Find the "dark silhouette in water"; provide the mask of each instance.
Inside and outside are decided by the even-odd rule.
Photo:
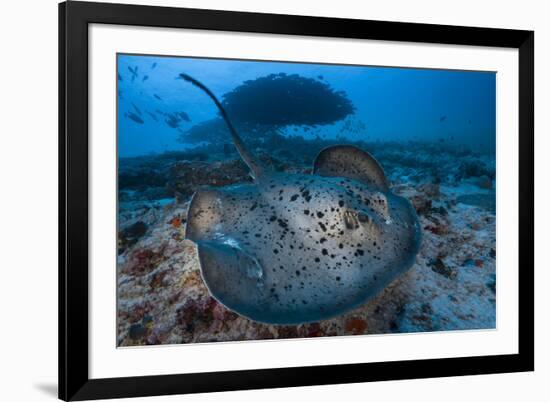
[[[156,94],[153,94],[154,97],[159,100],[162,101],[162,98]]]
[[[132,69],[129,65],[128,68],[132,75],[132,83],[138,75],[137,70],[138,72],[138,68],[137,66]]]
[[[446,114],[445,116],[444,114],[443,116],[441,116],[439,120],[440,122],[444,122],[447,118]]]
[[[222,105],[236,123],[241,122],[276,126],[299,125],[306,125],[310,126],[330,124],[340,120],[353,113],[356,110],[344,91],[334,91],[327,83],[295,74],[289,75],[282,73],[270,75],[247,81],[230,92],[223,95]]]
[[[124,115],[129,118],[135,122],[139,124],[144,124],[144,120],[142,119],[137,115],[132,112],[128,112]]]
[[[181,112],[180,110],[179,115],[183,121],[189,122],[191,121],[190,118],[186,112],[182,111]]]
[[[175,129],[178,128],[179,120],[173,115],[168,114],[166,119],[165,120],[165,121],[170,127]]]
[[[137,113],[137,114],[141,116],[142,114],[141,110],[132,102],[133,103],[131,103],[134,109]]]
[[[355,108],[343,91],[335,91],[326,83],[294,74],[290,75],[281,73],[270,75],[246,82],[223,96],[222,106],[232,117],[235,127],[239,128],[244,138],[257,137],[268,137],[279,132],[284,126],[306,126],[302,129],[306,132],[319,125],[332,124],[354,113]],[[226,142],[228,137],[227,128],[222,119],[216,118],[196,124],[180,136],[179,140],[186,143],[201,142]]]
[[[183,111],[171,113],[163,112],[157,109],[157,113],[161,114],[161,115],[165,116],[165,121],[168,126],[174,129],[178,129],[180,135],[184,135],[184,131],[180,129],[181,122],[190,122],[191,118],[190,120],[189,116]]]

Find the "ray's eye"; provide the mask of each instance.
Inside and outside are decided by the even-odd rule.
[[[358,229],[362,225],[366,225],[366,227],[371,227],[373,223],[372,218],[368,214],[364,212],[360,212],[356,211],[346,210],[343,216],[344,223],[347,229],[352,230]]]
[[[358,213],[357,214],[357,218],[359,222],[364,223],[369,223],[371,220],[369,216],[365,213],[360,212]]]
[[[346,228],[351,230],[356,229],[359,227],[359,222],[357,217],[357,213],[348,210],[344,212],[344,216],[343,217]]]

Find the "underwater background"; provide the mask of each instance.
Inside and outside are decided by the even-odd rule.
[[[118,204],[118,319],[117,342],[118,346],[345,335],[495,328],[496,309],[495,158],[496,136],[496,74],[492,72],[464,71],[191,58],[118,54],[117,59]],[[410,200],[418,215],[424,236],[415,265],[362,307],[335,318],[315,323],[288,326],[259,324],[232,312],[212,298],[203,284],[193,243],[185,239],[186,212],[193,192],[205,186],[221,187],[251,180],[212,101],[195,87],[177,77],[184,72],[204,83],[221,101],[250,150],[277,171],[309,173],[318,151],[332,144],[353,144],[373,154],[383,167],[394,192]]]
[[[245,82],[274,74],[295,74],[325,83],[337,91],[343,91],[355,107],[354,113],[330,124],[319,126],[319,130],[310,130],[311,126],[285,126],[287,132],[310,139],[318,134],[326,138],[342,137],[346,139],[380,141],[394,140],[398,141],[415,140],[429,141],[446,140],[459,144],[494,152],[496,115],[496,74],[491,72],[476,72],[398,68],[330,65],[230,60],[118,55],[118,72],[119,156],[124,157],[184,149],[196,145],[195,141],[186,141],[183,134],[196,124],[217,117],[218,113],[213,103],[199,91],[175,77],[184,72],[203,82],[219,97],[231,91]],[[161,113],[176,113],[184,110],[190,120],[183,120],[175,127],[167,123]],[[360,131],[341,130],[349,120],[362,123]],[[129,113],[137,113],[143,123],[125,117]],[[308,98],[310,108],[316,107],[314,98]],[[141,115],[134,108],[134,104],[140,109]]]

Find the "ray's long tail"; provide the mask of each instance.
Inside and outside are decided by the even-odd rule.
[[[243,160],[249,168],[254,179],[258,179],[262,174],[264,170],[262,166],[256,160],[248,150],[232,124],[224,108],[214,94],[203,84],[187,74],[181,73],[179,77],[189,82],[203,91],[211,98],[218,108],[222,117],[224,120],[230,132],[232,139],[237,150]]]

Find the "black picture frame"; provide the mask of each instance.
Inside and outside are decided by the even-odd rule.
[[[467,27],[267,14],[70,1],[59,5],[59,398],[66,400],[80,400],[283,387],[481,374],[529,371],[534,370],[534,31]],[[98,379],[89,379],[88,326],[88,95],[88,25],[93,23],[155,27],[187,28],[207,30],[296,35],[515,48],[519,50],[519,261],[519,342],[517,354],[476,357],[468,357],[254,370]]]

